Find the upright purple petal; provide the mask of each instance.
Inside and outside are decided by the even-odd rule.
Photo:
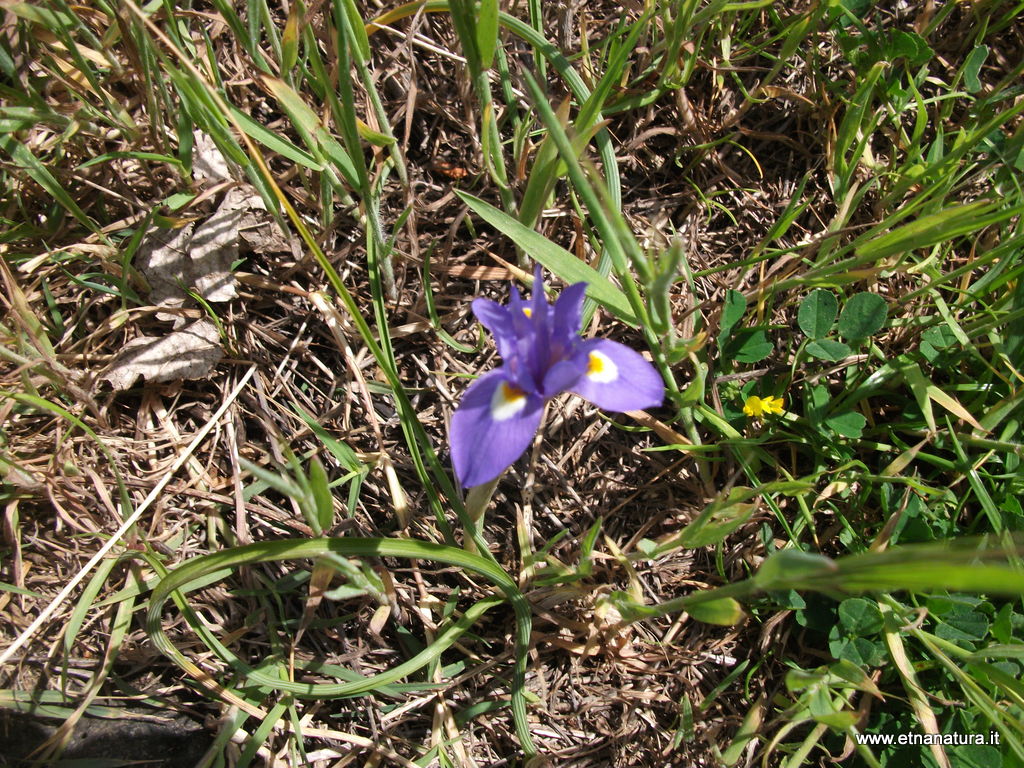
[[[532,290],[532,300],[527,310],[533,332],[529,347],[526,351],[535,382],[535,391],[539,391],[543,386],[543,382],[547,371],[552,364],[551,308],[546,299],[541,268],[539,262],[535,267],[534,280]]]
[[[450,441],[452,460],[457,477],[464,487],[471,487],[489,482],[497,477],[526,451],[537,431],[543,414],[544,399],[536,394],[518,389],[503,366],[480,377],[468,388],[451,420]]]
[[[570,390],[605,410],[616,411],[630,411],[660,406],[664,398],[664,382],[656,369],[637,352],[619,343],[601,339],[591,339],[579,343],[575,359],[586,362],[585,372]]]
[[[571,357],[580,340],[580,335],[582,319],[582,309],[587,283],[575,283],[565,288],[554,304],[552,324],[552,358],[557,359]]]
[[[515,354],[516,344],[516,335],[512,315],[507,308],[489,299],[483,298],[477,298],[472,303],[472,310],[477,318],[491,333],[494,337],[499,353],[504,361],[508,362]]]
[[[540,323],[547,328],[550,319],[549,317],[550,307],[547,301],[546,297],[541,264],[535,264],[534,279],[532,287],[532,294],[531,319],[536,323]]]
[[[532,306],[522,298],[517,286],[513,283],[510,290],[509,310],[512,317],[516,333],[521,336],[533,333],[533,323],[531,322]]]
[[[584,281],[567,286],[556,301],[554,307],[553,329],[556,336],[578,336],[581,331],[582,315],[582,309],[587,285]]]

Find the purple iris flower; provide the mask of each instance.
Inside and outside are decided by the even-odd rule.
[[[566,391],[579,395],[602,409],[621,412],[660,406],[664,396],[664,383],[657,370],[636,351],[610,340],[580,338],[586,282],[567,286],[552,308],[546,301],[540,266],[536,267],[532,301],[523,300],[514,284],[508,307],[484,298],[476,298],[471,306],[477,318],[493,335],[504,365],[479,377],[466,392],[451,421],[450,436],[452,459],[457,477],[464,487],[474,487],[495,479],[527,450],[540,425],[546,401]]]

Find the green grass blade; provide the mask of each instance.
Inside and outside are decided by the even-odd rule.
[[[0,135],[0,148],[5,151],[16,165],[20,167],[80,223],[91,232],[105,239],[100,227],[86,214],[46,167],[29,149],[9,135]]]
[[[507,236],[533,258],[562,279],[570,283],[587,282],[587,294],[623,322],[636,327],[639,323],[625,295],[608,279],[567,251],[521,223],[516,219],[468,193],[456,190],[457,194],[473,212]]]
[[[206,680],[206,675],[171,644],[165,633],[162,618],[162,605],[173,595],[180,606],[187,611],[187,604],[180,592],[193,582],[215,571],[263,562],[318,557],[332,553],[346,557],[396,557],[435,561],[463,568],[483,576],[504,592],[514,609],[516,617],[516,651],[512,703],[517,732],[526,755],[536,754],[526,716],[524,692],[526,655],[532,622],[530,608],[515,582],[493,559],[472,554],[460,548],[404,539],[352,538],[293,540],[264,542],[237,548],[223,550],[190,560],[168,574],[155,588],[149,606],[146,625],[152,642],[167,656],[198,680]],[[479,602],[430,646],[412,660],[384,674],[395,677],[371,678],[364,682],[348,683],[329,688],[330,695],[352,695],[370,690],[379,682],[390,682],[410,672],[414,661],[417,669],[430,662],[443,650],[436,645],[443,637],[452,641],[473,622],[479,614],[493,606],[494,598]],[[248,675],[262,683],[303,695],[292,686],[309,691],[309,686],[260,676],[255,670]],[[233,656],[206,632],[201,632],[204,641],[229,657]],[[218,691],[231,697],[239,704],[243,699],[218,685]],[[198,620],[192,625],[199,631],[203,626]]]

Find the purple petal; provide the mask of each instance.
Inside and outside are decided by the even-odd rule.
[[[574,341],[581,331],[582,315],[582,310],[587,284],[582,282],[573,284],[565,288],[557,300],[554,307],[553,329],[554,337],[564,343]]]
[[[515,283],[510,284],[510,292],[509,309],[517,325],[523,321],[519,318],[525,318],[528,320],[531,312],[529,303],[523,299],[519,290]]]
[[[536,262],[534,270],[534,277],[532,285],[532,295],[535,302],[539,296],[541,299],[546,301],[545,296],[543,278],[542,265],[538,262]]]
[[[566,391],[573,390],[588,368],[588,361],[585,356],[579,355],[555,363],[547,372],[543,381],[540,393],[547,399]]]
[[[477,298],[472,303],[472,310],[477,318],[490,332],[494,337],[499,353],[504,361],[508,361],[515,355],[516,341],[516,335],[511,314],[507,308],[491,300],[483,298]]]
[[[512,312],[507,308],[488,299],[478,298],[472,302],[473,311],[477,318],[492,334],[510,380],[526,391],[533,391],[537,388],[534,379],[531,350],[533,345],[529,335],[521,337],[517,332]]]
[[[509,311],[517,338],[521,341],[535,334],[535,326],[531,319],[533,311],[530,303],[523,300],[517,286],[513,283],[510,290]]]
[[[619,343],[601,339],[582,341],[578,347],[577,358],[586,361],[586,370],[571,391],[590,401],[602,409],[612,411],[629,411],[661,406],[664,396],[664,383],[656,369],[637,352]]]
[[[499,368],[480,377],[469,387],[451,420],[450,433],[451,456],[456,475],[463,486],[467,488],[489,482],[497,477],[526,451],[537,431],[542,417],[544,401],[538,395],[522,391],[510,383],[509,374],[504,368]]]
[[[545,335],[549,332],[551,316],[551,308],[546,298],[541,266],[538,262],[535,266],[534,279],[532,287],[532,301],[529,316],[538,332]]]

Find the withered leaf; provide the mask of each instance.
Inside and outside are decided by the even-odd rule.
[[[188,326],[162,337],[141,336],[128,342],[116,356],[100,379],[108,381],[115,390],[125,390],[132,386],[140,376],[150,383],[205,378],[223,355],[217,328],[211,321],[203,319],[194,322]]]
[[[237,192],[240,197],[239,208],[243,213],[239,226],[239,236],[252,252],[261,254],[288,253],[293,250],[289,239],[268,211],[262,198],[253,186],[245,186],[232,190],[229,195]]]
[[[181,306],[186,296],[184,288],[191,285],[191,261],[188,251],[194,225],[190,223],[179,229],[173,230],[159,229],[149,231],[140,245],[134,260],[135,265],[143,274],[151,286],[150,300],[153,304],[161,306]]]
[[[239,185],[229,189],[215,212],[197,227],[190,223],[177,230],[156,229],[147,234],[137,252],[134,262],[151,286],[150,301],[157,306],[173,308],[181,307],[185,303],[189,289],[193,290],[209,302],[225,302],[237,297],[236,280],[230,269],[239,257],[241,246],[254,253],[286,253],[292,251],[291,242],[267,210],[263,200],[251,185]]]
[[[193,177],[197,182],[208,181],[216,183],[231,179],[230,168],[227,160],[217,147],[212,137],[203,131],[195,130],[193,134],[193,142],[192,161]]]
[[[239,190],[231,189],[212,216],[196,228],[189,244],[190,264],[195,288],[207,301],[216,302],[228,301],[236,297],[235,279],[231,272],[231,266],[238,257],[239,249],[239,227],[245,211],[240,206],[244,201],[235,193]]]
[[[193,289],[207,301],[220,302],[231,300],[237,296],[235,279],[230,268],[239,255],[239,229],[248,204],[244,194],[232,188],[227,194],[219,207],[207,220],[195,227],[191,224],[171,232],[159,228],[147,234],[137,252],[134,263],[151,285],[150,301],[157,306],[178,307],[185,303],[188,289]]]

